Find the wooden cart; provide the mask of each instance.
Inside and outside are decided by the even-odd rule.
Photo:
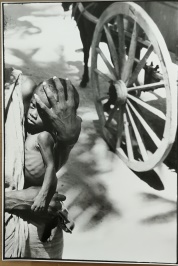
[[[91,85],[94,91],[95,104],[99,119],[103,136],[107,143],[126,164],[130,168],[135,171],[147,171],[152,169],[165,159],[169,152],[174,142],[177,128],[177,76],[171,57],[176,61],[178,46],[178,2],[136,2],[115,2],[104,11],[99,19],[93,17],[79,2],[78,7],[85,16],[96,24],[92,45],[91,81]],[[106,37],[109,54],[109,58],[102,48],[101,42]],[[146,100],[150,95],[155,97],[158,101],[152,100]],[[157,25],[158,23],[163,33],[166,40],[165,41]],[[156,67],[149,62],[152,60]]]

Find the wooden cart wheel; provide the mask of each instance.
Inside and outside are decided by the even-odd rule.
[[[94,91],[95,103],[99,118],[103,136],[108,144],[126,164],[130,168],[137,172],[146,171],[154,168],[157,164],[165,159],[168,154],[175,139],[177,124],[177,97],[176,78],[172,71],[172,63],[164,40],[159,30],[155,24],[145,11],[135,3],[125,2],[123,3],[119,2],[113,4],[106,9],[101,16],[96,26],[93,39],[92,46],[91,80]],[[153,73],[157,80],[156,82],[151,81],[146,84],[139,84],[139,74],[146,75],[145,68],[152,58],[159,66],[159,73]],[[108,54],[104,49],[101,43],[105,37],[107,41]],[[149,100],[147,99],[154,96],[156,100]],[[136,56],[140,50],[141,52],[140,57]],[[105,70],[102,69],[104,64]]]

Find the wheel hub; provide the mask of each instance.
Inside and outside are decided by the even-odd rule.
[[[116,81],[114,85],[116,90],[117,96],[117,101],[118,103],[123,105],[123,103],[124,105],[127,99],[127,89],[126,84],[121,80],[117,80],[119,81]]]

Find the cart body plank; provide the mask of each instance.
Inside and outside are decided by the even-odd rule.
[[[155,2],[139,2],[139,4],[148,14],[153,20],[159,29],[162,34],[164,38],[169,51],[172,53],[176,54],[178,56],[178,27],[178,2],[169,2],[157,1]]]

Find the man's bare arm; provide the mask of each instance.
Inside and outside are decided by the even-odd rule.
[[[31,208],[34,211],[45,210],[49,204],[53,196],[56,191],[57,184],[57,180],[55,168],[54,156],[53,152],[54,146],[54,140],[52,136],[49,132],[45,131],[44,131],[39,134],[37,139],[38,139],[39,148],[45,165],[45,172],[43,182],[40,190],[37,196],[35,197],[34,202]]]
[[[10,212],[13,210],[26,210],[30,209],[33,202],[33,198],[37,195],[39,190],[40,190],[40,187],[29,187],[31,188],[15,191],[11,191],[5,192],[5,211],[9,211]]]
[[[21,190],[15,191],[11,191],[5,192],[5,211],[14,213],[20,211],[27,211],[31,210],[31,207],[33,203],[34,199],[37,195],[39,193],[40,187],[29,187],[29,188]],[[54,217],[61,208],[61,201],[63,201],[67,198],[65,196],[57,193],[55,193],[46,212],[47,215],[54,215]]]

